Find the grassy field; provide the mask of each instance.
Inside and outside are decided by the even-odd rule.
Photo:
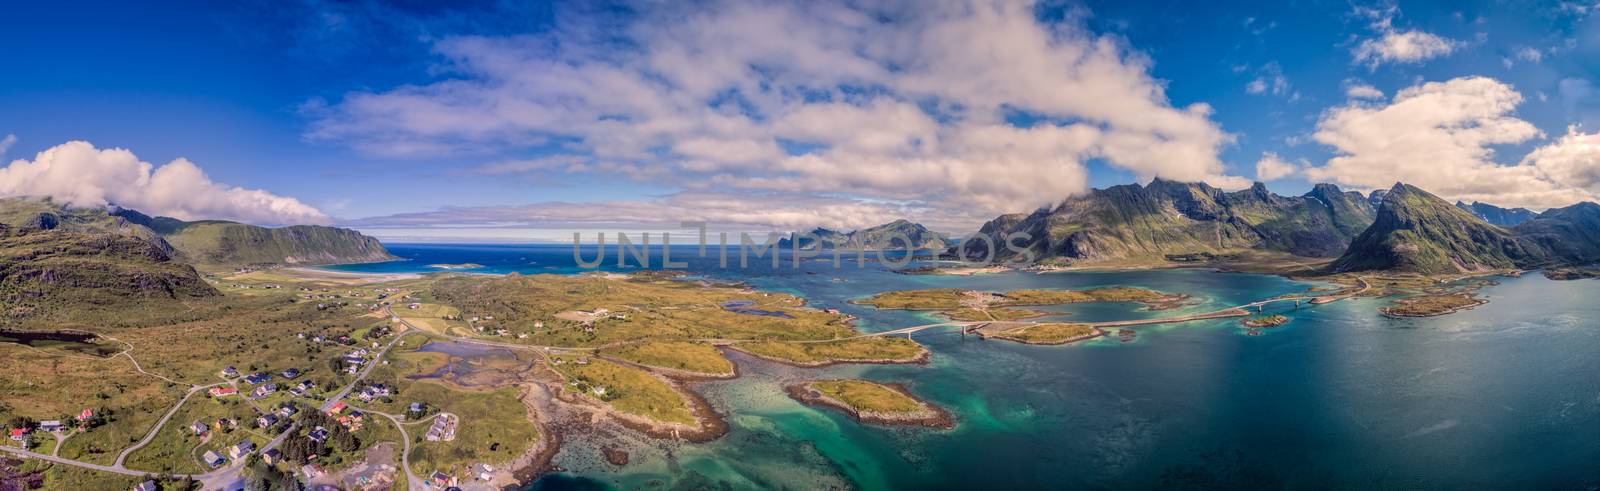
[[[184,389],[161,380],[134,372],[132,364],[126,357],[96,358],[54,350],[39,350],[12,344],[0,344],[0,419],[7,420],[15,416],[27,417],[37,421],[59,419],[64,421],[86,408],[93,408],[111,418],[106,424],[78,434],[67,440],[61,451],[62,457],[77,458],[97,463],[110,463],[118,452],[143,436],[164,411],[179,400]]]
[[[239,440],[241,435],[249,434],[246,427],[252,426],[257,415],[248,403],[236,396],[217,399],[212,399],[202,394],[198,394],[188,400],[149,444],[130,454],[125,462],[125,466],[131,469],[157,472],[180,473],[200,473],[210,469],[198,462],[198,456],[209,450],[221,450]],[[202,439],[191,431],[188,425],[197,421],[205,423],[210,427],[209,438]],[[230,430],[217,428],[212,424],[224,417],[240,421],[240,428]]]
[[[1007,299],[1006,305],[1052,305],[1091,302],[1127,302],[1160,303],[1174,301],[1176,297],[1149,289],[1130,287],[1110,287],[1082,290],[1025,289],[1009,291],[1004,294]]]
[[[941,312],[943,316],[955,321],[1008,321],[1025,319],[1047,315],[1065,315],[1061,313],[1055,313],[1016,308],[993,308],[983,309],[963,308]]]
[[[570,387],[603,401],[618,411],[662,422],[694,425],[696,420],[685,397],[665,382],[642,370],[595,358],[578,355],[560,355],[553,358],[562,362],[553,367],[570,381],[578,384]]]
[[[855,303],[872,306],[881,309],[928,310],[943,310],[958,309],[962,307],[961,302],[965,297],[965,289],[945,288],[943,289],[926,289],[895,291],[879,293],[869,298],[855,301]]]
[[[41,489],[60,490],[99,490],[130,489],[147,479],[145,478],[91,470],[77,467],[30,459],[21,461],[17,469],[21,473],[42,472],[44,477]]]
[[[1423,295],[1400,299],[1393,302],[1391,306],[1379,310],[1385,314],[1394,316],[1411,317],[1423,317],[1441,315],[1482,304],[1484,300],[1478,299],[1473,293],[1452,293],[1439,295]]]
[[[683,341],[650,341],[604,349],[601,353],[643,365],[712,375],[730,374],[734,372],[734,365],[725,358],[717,348],[709,344]]]
[[[731,346],[735,349],[766,358],[804,365],[819,365],[844,362],[910,362],[926,355],[927,351],[920,345],[906,338],[887,336],[880,336],[819,343],[758,342],[739,343]]]
[[[1060,344],[1082,339],[1096,335],[1098,331],[1092,327],[1084,324],[1064,323],[1039,323],[1020,327],[1007,330],[993,336],[995,337],[1032,344]]]
[[[911,413],[923,410],[923,405],[912,396],[896,388],[874,382],[862,380],[818,380],[805,383],[805,386],[845,404],[855,411],[885,414],[900,414]]]
[[[409,303],[401,303],[391,308],[392,313],[419,328],[435,334],[446,335],[471,335],[466,322],[460,319],[460,311],[456,308],[445,305],[433,303],[419,303],[418,308],[414,309],[409,308]],[[448,315],[451,319],[445,319]]]
[[[462,275],[450,275],[437,279],[429,291],[440,301],[460,309],[463,315],[482,318],[478,325],[509,329],[513,334],[527,334],[527,339],[505,338],[506,342],[575,347],[592,347],[635,340],[732,339],[830,339],[856,334],[844,315],[806,308],[802,300],[790,295],[763,293],[730,286],[712,286],[645,275],[624,278],[600,275],[559,276],[543,275],[487,278]],[[746,307],[779,314],[761,315],[734,312],[722,305],[731,301],[750,302]]]
[[[520,399],[520,389],[513,387],[486,389],[467,389],[437,380],[414,380],[406,377],[436,371],[448,358],[442,353],[415,351],[431,338],[423,334],[409,334],[385,357],[391,363],[376,368],[369,376],[370,382],[387,384],[394,388],[395,394],[388,402],[378,401],[356,405],[392,414],[404,414],[410,402],[422,402],[434,410],[456,414],[460,417],[455,440],[448,442],[432,442],[422,439],[428,428],[425,424],[406,425],[413,439],[411,460],[415,471],[421,476],[438,469],[460,474],[471,464],[483,462],[498,466],[507,465],[540,438],[537,426],[531,421]],[[392,432],[393,425],[386,420],[370,419],[366,427],[382,426]]]

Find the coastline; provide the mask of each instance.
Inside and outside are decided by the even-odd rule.
[[[323,269],[323,266],[331,266],[335,264],[315,266],[296,266],[282,268],[315,278],[318,277],[348,280],[361,280],[369,282],[381,282],[417,279],[422,277],[422,273],[368,273]],[[364,263],[340,263],[344,264],[366,264]]]
[[[736,343],[729,343],[721,347],[735,350],[740,354],[749,356],[766,361],[802,368],[819,368],[847,364],[890,365],[911,364],[927,364],[931,359],[931,351],[919,343],[921,350],[916,356],[904,359],[833,359],[816,362],[803,362],[772,357],[755,353],[738,348]]]

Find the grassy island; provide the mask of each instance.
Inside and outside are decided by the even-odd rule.
[[[882,309],[921,310],[935,310],[951,320],[972,322],[1017,320],[1047,315],[1052,313],[1013,307],[1055,305],[1092,302],[1135,302],[1144,304],[1150,311],[1176,307],[1186,296],[1166,294],[1149,289],[1130,287],[1107,287],[1082,290],[1024,289],[1002,293],[948,288],[911,290],[885,292],[854,302]]]
[[[1389,307],[1379,309],[1383,314],[1396,317],[1425,317],[1445,315],[1487,303],[1487,301],[1476,297],[1473,292],[1458,292],[1443,294],[1423,295],[1397,300]]]
[[[1248,318],[1240,321],[1241,325],[1248,328],[1267,328],[1280,326],[1288,322],[1289,318],[1283,315],[1268,315]]]
[[[1600,268],[1590,267],[1560,267],[1543,270],[1543,273],[1548,279],[1561,281],[1582,279],[1600,278]]]
[[[1065,323],[1039,323],[1009,329],[991,334],[987,334],[980,331],[979,335],[1029,344],[1040,344],[1044,345],[1065,344],[1090,339],[1101,336],[1104,332],[1094,327],[1085,324]]]
[[[843,363],[912,363],[924,361],[929,353],[924,347],[906,338],[886,336],[877,336],[825,342],[808,342],[804,343],[765,341],[733,344],[731,348],[762,358],[798,366],[815,367]]]
[[[953,427],[953,421],[947,412],[930,404],[917,399],[899,385],[888,385],[862,380],[815,380],[786,386],[786,392],[794,399],[803,403],[835,408],[843,411],[862,422],[891,425],[916,425],[943,428]]]
[[[484,265],[475,263],[447,263],[443,264],[431,264],[427,266],[431,268],[451,270],[454,269],[475,269],[484,268]]]

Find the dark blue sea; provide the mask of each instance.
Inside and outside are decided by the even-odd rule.
[[[793,368],[738,356],[740,379],[692,384],[728,418],[731,431],[707,444],[645,443],[628,449],[633,461],[621,470],[606,464],[592,445],[567,441],[555,461],[571,471],[543,477],[533,489],[815,488],[908,489],[1286,489],[1600,489],[1600,280],[1557,282],[1532,273],[1481,290],[1490,303],[1470,311],[1426,319],[1391,319],[1377,313],[1391,299],[1359,299],[1316,306],[1268,308],[1292,318],[1288,324],[1251,337],[1233,319],[1140,327],[1130,343],[1113,336],[1067,346],[1029,346],[944,333],[922,333],[914,337],[935,352],[930,365]],[[691,273],[803,296],[814,306],[837,308],[861,318],[860,329],[874,331],[927,323],[925,314],[873,310],[847,301],[888,290],[947,286],[996,290],[1043,287],[1140,286],[1193,296],[1193,303],[1176,311],[1148,312],[1129,304],[1083,304],[1058,309],[1065,319],[1108,320],[1202,312],[1317,286],[1273,276],[1186,270],[947,276],[897,274],[874,260],[858,266],[848,253],[841,268],[814,258],[773,268],[766,258],[740,269],[736,251],[724,269],[713,251],[703,260],[695,247],[673,247],[673,261],[687,260]],[[786,398],[780,387],[786,379],[851,376],[906,384],[916,395],[952,410],[959,425],[946,431],[864,426],[837,412],[810,408]],[[383,272],[442,272],[431,264],[480,263],[479,273],[570,274],[579,271],[570,245],[398,245],[389,248],[406,261],[334,267],[340,270]],[[614,248],[606,256],[606,270],[638,269],[617,266]],[[651,268],[659,268],[661,251],[655,248]]]

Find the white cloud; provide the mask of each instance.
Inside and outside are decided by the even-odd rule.
[[[1375,70],[1379,65],[1399,63],[1413,64],[1448,55],[1464,45],[1463,43],[1419,30],[1395,28],[1393,20],[1400,14],[1397,6],[1390,6],[1383,8],[1369,8],[1357,7],[1354,12],[1355,16],[1368,18],[1377,36],[1362,40],[1351,49],[1354,61]]]
[[[1303,158],[1292,163],[1284,160],[1274,152],[1265,152],[1255,165],[1257,180],[1266,181],[1274,181],[1300,172],[1310,165]]]
[[[1379,37],[1362,40],[1352,51],[1355,62],[1365,64],[1374,69],[1381,64],[1390,63],[1418,63],[1431,59],[1448,55],[1460,46],[1459,42],[1444,38],[1427,32],[1409,30],[1383,32]]]
[[[4,156],[9,150],[16,143],[17,139],[14,134],[7,134],[4,138],[0,138],[0,156]]]
[[[1137,175],[1242,187],[1249,182],[1227,174],[1217,152],[1234,138],[1211,120],[1211,108],[1201,102],[1178,108],[1165,96],[1165,83],[1149,75],[1150,61],[1118,37],[1093,34],[1078,17],[1050,25],[1039,20],[1031,1],[975,0],[968,2],[861,6],[824,2],[646,4],[639,16],[595,26],[567,24],[551,33],[525,36],[444,38],[436,43],[447,77],[431,84],[352,93],[333,103],[307,105],[315,119],[309,138],[346,143],[364,151],[392,155],[513,150],[555,142],[633,177],[682,188],[843,195],[859,198],[971,203],[987,212],[1026,210],[1087,189],[1086,160],[1099,159]],[[607,172],[598,166],[512,161],[485,171]],[[1013,127],[1006,118],[1021,113],[1036,122],[1028,127]],[[1287,80],[1266,79],[1266,90],[1288,91]]]
[[[1276,61],[1266,63],[1256,71],[1258,76],[1246,84],[1246,92],[1250,94],[1269,94],[1281,96],[1289,96],[1291,101],[1298,99],[1298,92],[1292,91],[1288,78],[1283,74],[1281,66]]]
[[[1526,61],[1537,63],[1541,61],[1543,57],[1543,53],[1536,48],[1528,47],[1524,47],[1517,50],[1515,54],[1517,58]]]
[[[1305,170],[1310,179],[1331,181],[1362,188],[1383,188],[1399,181],[1422,187],[1447,198],[1490,202],[1504,206],[1551,207],[1594,198],[1587,191],[1550,177],[1533,165],[1501,165],[1494,162],[1492,146],[1525,142],[1541,135],[1533,125],[1510,115],[1523,97],[1510,86],[1486,77],[1464,77],[1442,82],[1426,83],[1401,90],[1388,104],[1366,104],[1355,102],[1327,110],[1318,123],[1315,140],[1334,149],[1336,155],[1323,166]]]
[[[33,160],[15,160],[0,170],[0,197],[48,197],[58,202],[81,207],[91,207],[112,204],[135,209],[148,214],[185,219],[226,219],[265,224],[328,223],[330,219],[319,211],[292,198],[275,195],[262,190],[245,189],[214,182],[193,162],[180,158],[158,167],[140,160],[130,151],[123,149],[98,149],[88,142],[73,141],[50,148],[37,154]]]
[[[642,229],[676,229],[682,221],[702,221],[723,226],[782,231],[807,230],[819,226],[853,229],[885,223],[902,217],[922,215],[930,217],[923,224],[937,230],[959,230],[974,221],[987,219],[993,216],[963,213],[952,215],[930,213],[931,209],[917,205],[880,201],[874,202],[789,193],[681,192],[658,198],[577,203],[545,202],[514,206],[454,207],[435,211],[366,218],[342,223],[381,235],[415,234],[420,230],[474,229],[479,228],[576,230],[585,229],[633,230]]]
[[[1535,167],[1550,180],[1586,190],[1594,195],[1600,195],[1600,133],[1586,134],[1574,126],[1569,128],[1566,135],[1552,143],[1534,150],[1524,157],[1522,165]]]
[[[1382,91],[1370,85],[1364,84],[1354,84],[1346,87],[1346,95],[1352,99],[1381,99],[1386,96]]]

